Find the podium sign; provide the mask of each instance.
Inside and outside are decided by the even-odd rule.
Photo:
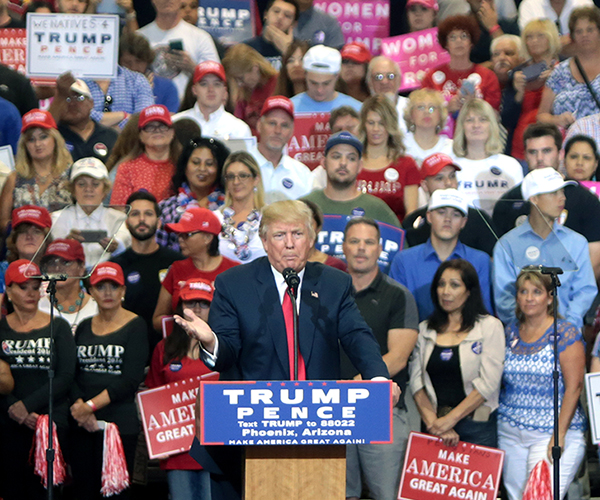
[[[202,381],[199,392],[201,421],[200,442],[204,445],[326,445],[384,443],[392,443],[392,390],[390,381],[302,381],[208,382]]]
[[[400,500],[444,500],[451,498],[478,500],[489,500],[496,499],[503,465],[504,451],[460,441],[456,447],[445,446],[440,438],[422,433],[411,432],[407,447],[398,498]]]

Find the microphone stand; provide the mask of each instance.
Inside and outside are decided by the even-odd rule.
[[[299,353],[298,330],[298,315],[296,293],[296,289],[289,287],[286,292],[290,298],[293,310],[293,340],[294,362],[294,367],[293,380],[298,380],[298,361]]]
[[[48,283],[47,292],[49,296],[50,306],[50,349],[48,375],[49,384],[48,395],[48,442],[46,451],[47,473],[47,496],[48,500],[53,500],[53,466],[55,458],[55,451],[53,447],[53,391],[54,369],[54,308],[57,302],[56,295],[56,281],[66,281],[67,275],[43,275],[30,277]]]
[[[554,420],[553,426],[554,434],[554,443],[552,448],[553,470],[553,496],[554,500],[560,500],[560,465],[561,451],[558,434],[559,430],[559,363],[557,322],[558,314],[558,308],[557,289],[561,284],[558,275],[563,273],[563,270],[559,268],[544,268],[544,266],[540,266],[541,273],[551,275],[553,289],[552,293],[553,297],[553,351],[554,355],[553,378],[553,388]]]

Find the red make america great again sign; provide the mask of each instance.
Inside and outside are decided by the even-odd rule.
[[[398,498],[402,500],[444,500],[456,498],[462,500],[495,500],[497,495],[504,456],[504,451],[463,442],[454,447],[445,446],[439,438],[425,434],[412,432],[409,437]]]

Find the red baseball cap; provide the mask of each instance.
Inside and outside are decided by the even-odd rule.
[[[140,113],[138,127],[138,129],[142,129],[149,123],[153,121],[157,121],[165,124],[171,127],[172,125],[172,121],[168,109],[163,105],[152,105],[143,109]]]
[[[185,282],[183,286],[180,288],[179,297],[181,301],[204,300],[212,303],[214,292],[214,288],[210,282],[204,279],[193,279]]]
[[[52,225],[52,219],[47,209],[41,207],[30,205],[25,205],[12,210],[12,220],[11,225],[13,230],[19,225],[23,223],[29,223],[42,228],[50,228]]]
[[[48,246],[43,257],[53,256],[57,256],[62,258],[67,261],[76,261],[85,262],[85,256],[83,246],[79,241],[72,239],[56,239]]]
[[[350,60],[360,64],[368,63],[372,59],[372,55],[366,45],[362,43],[358,42],[352,42],[344,45],[341,51],[342,61],[346,60]]]
[[[47,129],[56,129],[57,127],[56,123],[54,119],[51,114],[47,111],[41,110],[36,108],[26,113],[22,118],[22,126],[21,133],[23,133],[27,130],[34,127],[42,128]]]
[[[439,12],[439,6],[437,0],[408,0],[406,4],[406,8],[407,8],[412,5],[421,5],[427,8],[432,9],[437,12],[438,10]]]
[[[194,207],[185,211],[178,223],[169,223],[165,225],[167,231],[178,233],[184,233],[196,231],[200,231],[212,234],[217,235],[221,232],[221,224],[218,219],[211,210],[201,207]]]
[[[204,61],[196,66],[194,71],[193,78],[193,84],[197,83],[203,79],[207,74],[212,74],[220,78],[223,82],[227,82],[225,71],[223,65],[217,62],[213,61]]]
[[[34,263],[26,259],[19,259],[10,264],[5,272],[4,278],[6,286],[10,286],[12,283],[23,284],[33,276],[40,276],[41,274],[39,267]]]
[[[125,281],[123,271],[119,264],[111,262],[104,262],[97,265],[90,276],[90,283],[92,286],[103,281],[111,281],[121,286],[125,285]]]
[[[266,99],[263,105],[260,116],[263,116],[271,111],[276,109],[280,109],[288,113],[294,119],[294,106],[291,100],[284,96],[278,95],[276,96],[272,96]]]
[[[422,181],[427,177],[435,175],[441,171],[444,168],[449,165],[453,166],[456,171],[460,171],[461,167],[456,164],[449,155],[442,153],[436,153],[426,158],[423,162],[420,170]]]

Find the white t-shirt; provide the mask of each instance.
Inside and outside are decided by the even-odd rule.
[[[411,156],[420,168],[425,158],[435,153],[444,153],[448,155],[452,155],[452,150],[453,140],[445,136],[439,136],[438,142],[431,148],[426,150],[422,149],[416,141],[412,132],[407,132],[404,138],[404,142],[406,150],[406,155]],[[428,204],[429,196],[420,186],[419,188],[419,193],[418,204],[420,208]]]
[[[194,120],[200,125],[202,136],[215,138],[223,140],[248,138],[252,137],[251,130],[247,124],[230,113],[225,111],[223,106],[213,113],[209,115],[209,119],[205,120],[197,102],[193,108],[187,110],[176,114],[172,116],[173,122],[185,118],[189,118]]]
[[[220,62],[218,54],[211,36],[203,30],[182,20],[175,27],[168,30],[163,30],[158,27],[155,21],[139,29],[138,32],[148,40],[155,51],[156,56],[152,67],[156,74],[172,80],[177,87],[179,98],[183,99],[185,91],[190,75],[170,67],[166,64],[165,56],[170,50],[169,41],[181,41],[184,51],[188,53],[196,64],[208,60]]]
[[[93,297],[90,297],[87,303],[78,311],[71,313],[64,311],[60,311],[55,308],[54,313],[55,317],[59,317],[62,318],[68,322],[74,335],[78,325],[84,320],[97,315],[98,313],[98,307],[96,302]],[[46,295],[40,299],[38,307],[39,310],[46,313],[50,314],[50,302],[48,296]]]
[[[532,20],[537,19],[547,19],[556,24],[557,20],[559,21],[561,35],[569,34],[568,21],[571,14],[575,8],[594,5],[593,0],[566,0],[559,17],[550,4],[550,0],[523,0],[519,6],[518,11],[518,22],[520,30],[523,30],[526,25]]]
[[[409,103],[409,99],[407,97],[399,96],[398,97],[396,105],[396,109],[398,114],[398,120],[399,128],[405,137],[408,132],[406,122],[404,118],[404,111]]]
[[[523,181],[523,170],[519,162],[512,157],[502,154],[496,154],[482,160],[473,160],[452,155],[455,162],[463,169],[457,172],[458,190],[462,192],[470,206],[483,209],[491,216],[495,202],[505,193]]]
[[[250,149],[249,152],[256,160],[261,170],[261,174],[263,185],[265,192],[265,200],[266,204],[287,199],[297,199],[306,195],[312,190],[312,175],[310,169],[302,163],[286,154],[283,155],[279,164],[276,168],[259,151],[257,147]]]

